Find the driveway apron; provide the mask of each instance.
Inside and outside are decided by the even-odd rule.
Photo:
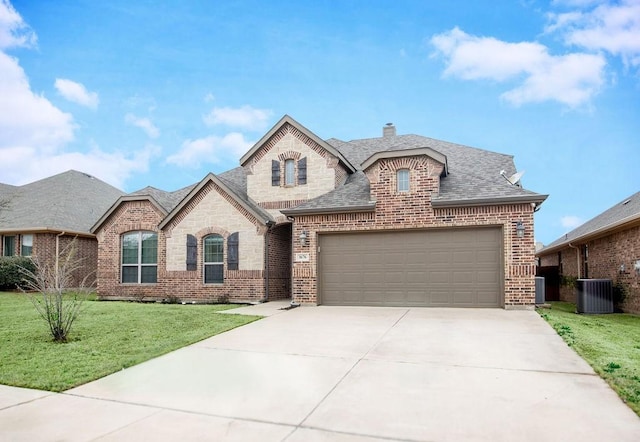
[[[494,309],[454,309],[338,307],[319,306],[280,311],[271,316],[71,390],[58,394],[0,386],[0,440],[116,440],[260,440],[265,441],[376,440],[579,441],[637,441],[640,434],[640,420],[596,374],[535,312]]]

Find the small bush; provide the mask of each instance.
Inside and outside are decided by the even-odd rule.
[[[28,286],[27,277],[22,269],[25,269],[31,272],[35,272],[35,265],[31,258],[18,256],[14,256],[12,257],[0,257],[0,290],[12,290]]]

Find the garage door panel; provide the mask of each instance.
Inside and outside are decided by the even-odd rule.
[[[318,273],[319,277],[320,302],[325,304],[348,305],[373,305],[499,307],[502,299],[502,232],[500,228],[472,228],[435,230],[352,233],[346,234],[320,235],[320,248]]]

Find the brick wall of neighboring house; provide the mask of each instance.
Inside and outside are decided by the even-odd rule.
[[[272,228],[269,232],[269,246],[267,263],[269,272],[269,300],[288,299],[291,297],[291,236],[292,228],[291,224],[282,224]]]
[[[636,272],[635,267],[636,261],[640,260],[640,225],[629,229],[614,233],[606,237],[597,239],[588,243],[589,252],[588,261],[590,278],[601,278],[610,279],[622,288],[625,293],[624,302],[619,306],[626,312],[640,314],[640,273]]]
[[[576,299],[575,286],[573,281],[578,275],[579,262],[577,261],[578,253],[577,249],[567,247],[557,252],[540,257],[540,266],[558,266],[560,277],[559,297],[560,301],[576,303]]]
[[[79,237],[68,235],[59,236],[54,233],[35,233],[33,236],[33,243],[32,256],[42,263],[50,266],[55,267],[56,253],[56,244],[58,241],[58,249],[61,259],[70,251],[71,244],[75,241],[76,255],[80,266],[72,275],[69,287],[96,287],[96,274],[98,258],[98,244],[95,238],[91,237]]]
[[[501,205],[434,209],[431,205],[431,194],[437,192],[439,187],[438,176],[442,169],[442,165],[427,157],[416,157],[379,161],[365,171],[370,180],[372,197],[378,201],[375,212],[295,216],[293,238],[297,238],[302,231],[307,231],[309,236],[308,245],[303,246],[295,239],[293,253],[310,252],[310,262],[293,262],[293,298],[296,302],[317,303],[317,254],[317,233],[393,229],[422,229],[439,227],[501,226],[503,231],[505,308],[532,308],[535,302],[535,250],[533,224],[533,207],[529,204],[509,204]],[[410,167],[410,192],[399,194],[396,190],[396,169]],[[516,221],[522,221],[526,230],[523,238],[518,238],[515,229]]]

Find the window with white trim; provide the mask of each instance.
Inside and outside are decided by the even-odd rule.
[[[27,257],[32,255],[33,243],[33,235],[31,234],[26,234],[21,236],[21,256],[25,256]]]
[[[223,262],[224,254],[224,242],[223,237],[217,234],[212,234],[203,239],[204,276],[204,284],[223,283],[224,281],[224,266]]]
[[[409,184],[410,182],[409,177],[410,179],[409,170],[407,169],[399,169],[396,174],[397,176],[397,192],[409,192],[410,188]]]
[[[135,283],[140,284],[157,282],[157,254],[158,242],[156,233],[147,231],[136,231],[127,233],[122,235],[121,250],[121,279],[122,283]]]

